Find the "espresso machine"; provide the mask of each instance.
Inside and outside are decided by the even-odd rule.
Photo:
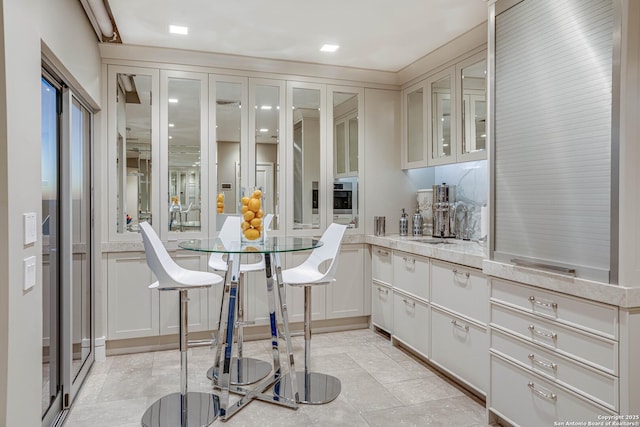
[[[455,197],[456,185],[447,185],[445,182],[440,185],[433,185],[433,229],[432,236],[445,238],[454,237],[452,222],[454,219],[452,213],[454,209],[456,196]]]

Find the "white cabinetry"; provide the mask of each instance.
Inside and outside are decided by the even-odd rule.
[[[377,327],[389,333],[393,333],[393,290],[392,286],[393,278],[393,260],[392,251],[381,247],[373,247],[371,252],[372,254],[372,290],[371,294],[372,302],[372,323]]]
[[[558,420],[597,421],[597,415],[610,414],[619,411],[618,362],[618,311],[615,307],[499,279],[492,279],[491,288],[490,368],[491,375],[488,408],[513,424],[546,425]]]

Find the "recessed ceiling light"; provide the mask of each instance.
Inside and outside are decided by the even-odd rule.
[[[169,32],[173,34],[186,35],[188,35],[189,28],[185,26],[173,25],[169,25]]]
[[[168,139],[172,139],[174,137],[170,136],[169,135]]]
[[[324,44],[321,48],[320,50],[324,52],[334,52],[338,50],[340,46],[339,45],[331,44]]]
[[[171,128],[175,126],[173,123],[169,123],[168,126]]]
[[[269,131],[269,129],[267,128],[260,128],[259,131],[264,133]]]
[[[178,99],[176,98],[169,98],[168,101],[170,103],[178,103]]]
[[[262,105],[260,108],[263,110],[271,110],[272,108],[272,106],[270,105]]]

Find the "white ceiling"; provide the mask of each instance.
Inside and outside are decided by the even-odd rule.
[[[477,0],[239,0],[108,0],[123,43],[137,45],[164,47],[353,67],[396,72],[487,19],[487,0]],[[190,27],[187,36],[169,34],[169,24]],[[324,43],[339,44],[341,49],[334,53],[319,52]]]

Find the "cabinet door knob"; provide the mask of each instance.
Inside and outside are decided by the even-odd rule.
[[[532,382],[528,382],[528,387],[535,393],[539,396],[549,400],[556,401],[558,396],[554,393],[547,391],[542,391],[537,389],[535,384]]]

